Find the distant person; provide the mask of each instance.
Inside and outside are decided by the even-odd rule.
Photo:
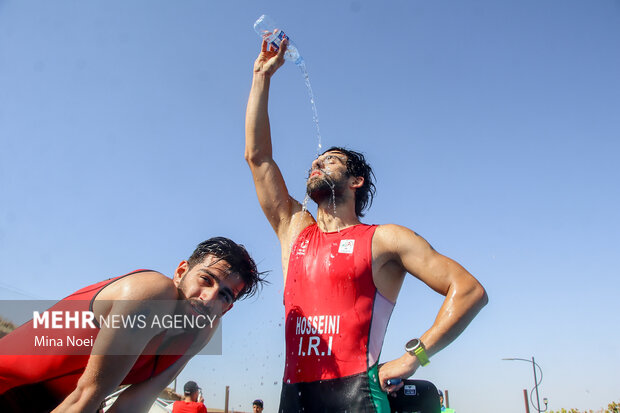
[[[263,401],[260,399],[256,399],[258,400],[254,400],[253,405],[253,413],[262,413],[263,411]]]
[[[252,86],[247,106],[245,157],[251,171],[260,205],[280,241],[284,280],[286,359],[279,410],[286,412],[379,412],[390,411],[386,393],[401,389],[403,382],[387,385],[387,379],[407,379],[432,356],[452,342],[466,327],[487,302],[486,292],[479,282],[458,263],[434,250],[428,242],[410,229],[397,225],[367,225],[360,222],[364,209],[371,204],[374,193],[373,172],[361,153],[338,147],[330,148],[311,163],[305,191],[318,206],[316,218],[292,198],[279,168],[273,158],[268,105],[270,82],[273,75],[283,63],[287,43],[285,39],[277,53],[265,40],[254,64]],[[386,329],[406,273],[410,273],[445,298],[431,327],[425,332],[412,333],[403,355],[382,365],[378,363]],[[411,297],[404,297],[407,308],[418,329],[423,320],[415,318],[416,304]],[[410,176],[403,172],[402,191],[413,191]]]
[[[444,405],[444,396],[442,391],[440,390],[438,390],[440,400],[441,408],[441,412],[450,413],[455,413],[455,411],[454,410],[450,408],[446,408]]]
[[[174,402],[172,410],[172,413],[207,413],[207,409],[204,403],[204,399],[201,390],[195,381],[188,381],[184,387],[184,400]]]
[[[103,400],[121,385],[131,384],[118,398],[109,411],[146,411],[154,402],[160,392],[172,381],[194,354],[207,344],[219,323],[219,318],[233,307],[235,301],[254,294],[263,280],[253,260],[243,246],[223,237],[216,237],[200,243],[188,260],[181,261],[171,278],[152,270],[140,270],[83,288],[55,304],[50,310],[70,307],[85,315],[94,314],[97,325],[71,332],[85,341],[94,336],[93,348],[86,347],[83,354],[64,353],[15,355],[8,350],[31,344],[37,329],[32,320],[0,339],[0,412],[19,411],[30,412],[95,412]],[[147,315],[172,318],[180,315],[182,319],[197,320],[195,326],[177,328],[172,326],[150,324],[151,328],[124,329],[99,324],[102,320],[127,319],[136,322]]]

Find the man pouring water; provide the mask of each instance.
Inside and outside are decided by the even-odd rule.
[[[434,250],[427,241],[410,229],[397,225],[366,225],[359,220],[372,202],[375,191],[373,171],[361,153],[340,147],[330,148],[313,161],[306,184],[308,195],[318,206],[315,217],[290,195],[280,170],[273,158],[268,111],[269,88],[272,76],[283,64],[288,41],[284,38],[279,49],[263,41],[259,55],[254,64],[253,80],[246,113],[246,136],[245,157],[252,173],[259,202],[280,242],[284,280],[286,360],[279,412],[339,412],[345,410],[359,412],[387,412],[389,408],[386,392],[397,391],[403,383],[387,384],[387,380],[407,378],[459,335],[487,302],[486,292],[479,282],[458,263]],[[403,356],[379,365],[378,360],[388,322],[407,272],[446,297],[435,320],[425,332],[420,325],[411,326],[411,341],[404,343]]]

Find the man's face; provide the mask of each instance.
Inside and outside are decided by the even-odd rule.
[[[263,411],[263,407],[257,406],[259,405],[254,404],[253,407],[253,413],[261,413]]]
[[[186,260],[181,263],[175,272],[174,282],[178,290],[190,303],[193,310],[200,314],[212,316],[221,316],[231,308],[239,293],[245,285],[239,274],[229,272],[230,265],[225,261],[208,254],[202,262],[195,265],[190,269]]]
[[[311,168],[307,182],[307,193],[317,204],[326,199],[333,197],[337,200],[343,194],[346,188],[348,176],[346,163],[347,159],[346,155],[336,151],[330,151],[320,156],[312,162]]]

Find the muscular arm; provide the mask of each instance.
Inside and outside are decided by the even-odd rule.
[[[53,412],[81,412],[96,411],[101,402],[120,385],[149,341],[163,330],[159,329],[145,328],[126,329],[122,328],[107,328],[103,325],[98,334],[86,367],[75,388]],[[170,289],[172,281],[158,273],[143,273],[121,280],[104,289],[95,301],[94,310],[96,316],[137,317],[151,310],[149,300],[158,300],[158,311],[174,313],[176,292]]]
[[[295,225],[301,229],[313,222],[310,215],[302,212],[301,205],[290,196],[279,168],[272,157],[271,137],[268,113],[268,107],[269,89],[271,77],[284,62],[285,41],[277,53],[267,50],[267,45],[264,41],[261,52],[255,63],[251,90],[246,111],[245,134],[245,158],[252,172],[259,202],[266,216],[284,247],[290,244],[290,237],[296,235],[289,232],[293,219],[300,219],[304,225]]]
[[[197,340],[195,340],[185,354],[176,361],[164,371],[144,382],[131,385],[128,389],[121,393],[108,413],[129,413],[147,411],[153,404],[162,390],[181,372],[190,359],[202,349],[210,339],[211,335],[208,331],[204,331]],[[200,402],[204,401],[201,396]]]
[[[385,225],[376,230],[377,243],[373,243],[373,249],[377,249],[378,258],[384,264],[380,270],[385,269],[383,284],[377,288],[384,290],[387,296],[394,295],[400,287],[399,277],[393,273],[402,274],[407,272],[415,276],[437,292],[445,296],[443,303],[432,326],[420,337],[426,348],[429,357],[435,354],[452,342],[468,325],[488,300],[485,290],[482,286],[471,274],[455,261],[436,252],[427,241],[409,229],[394,225]],[[393,377],[407,377],[415,372],[419,364],[415,357],[405,353],[396,363],[384,365],[383,372],[385,379]]]
[[[201,329],[196,334],[192,334],[192,344],[185,350],[183,355],[165,370],[143,382],[132,384],[129,388],[122,392],[109,411],[109,413],[122,413],[145,412],[153,404],[160,393],[182,370],[192,357],[196,354],[208,343],[219,323],[219,319],[214,323],[214,328]],[[161,310],[162,304],[167,304],[175,302],[168,299],[163,303],[160,298],[153,302],[157,312],[161,316],[165,314],[171,314],[175,309],[169,308],[165,310]],[[165,278],[163,283],[167,283],[169,279]],[[157,282],[161,280],[153,280],[153,282]],[[180,340],[185,340],[185,338],[180,338]]]
[[[147,411],[149,407],[153,405],[159,393],[180,373],[191,358],[191,355],[185,355],[175,362],[175,363],[159,374],[144,382],[132,385],[127,390],[123,391],[113,405],[108,411],[108,413],[130,413]]]

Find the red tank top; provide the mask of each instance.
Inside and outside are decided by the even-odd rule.
[[[17,346],[34,346],[34,337],[37,333],[33,326],[33,319],[0,340],[0,395],[12,388],[37,383],[43,384],[50,393],[62,400],[76,388],[77,382],[84,371],[89,358],[90,348],[85,347],[84,354],[54,354],[54,347],[44,350],[41,347],[16,351]],[[180,355],[154,355],[163,338],[164,332],[154,337],[147,345],[143,354],[139,356],[134,365],[121,384],[131,384],[144,381],[160,373],[181,357]],[[92,304],[97,295],[103,288],[124,277],[150,270],[138,270],[128,274],[97,283],[81,289],[55,304],[50,310],[92,311]],[[74,338],[86,340],[96,339],[100,328],[81,328],[72,331]]]
[[[372,238],[377,226],[359,224],[337,232],[324,233],[314,224],[304,229],[292,245],[284,296],[286,319],[285,331],[286,341],[286,365],[284,375],[285,383],[309,382],[349,376],[369,370],[378,360],[388,322],[394,305],[377,291],[372,278]]]
[[[174,401],[172,409],[172,413],[208,413],[207,409],[204,403],[196,402],[178,401]]]

